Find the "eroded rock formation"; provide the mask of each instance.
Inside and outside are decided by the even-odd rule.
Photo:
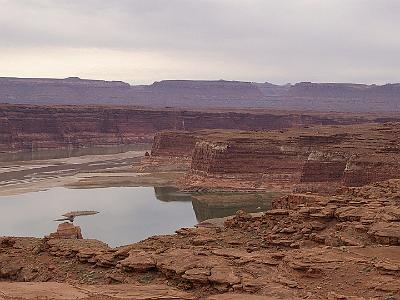
[[[49,237],[51,239],[83,239],[81,228],[78,226],[74,226],[72,223],[66,222],[59,224],[56,232],[50,234]]]

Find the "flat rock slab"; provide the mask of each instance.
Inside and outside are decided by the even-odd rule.
[[[151,285],[141,286],[125,284],[117,285],[112,285],[74,286],[66,283],[44,282],[25,283],[23,282],[0,282],[0,300],[7,300],[16,299],[20,300],[41,299],[67,300],[90,299],[124,299],[147,300],[172,300],[176,299],[189,300],[195,299],[192,295],[169,287],[165,285]]]
[[[279,298],[271,296],[266,296],[247,294],[243,294],[225,293],[227,294],[222,294],[210,296],[205,300],[282,300],[282,298]],[[285,299],[289,300],[293,300],[296,298],[285,298]]]
[[[120,284],[118,285],[101,285],[85,286],[81,286],[81,289],[90,293],[91,294],[111,297],[114,299],[124,299],[147,300],[154,300],[158,299],[167,300],[179,299],[186,300],[190,300],[195,299],[191,294],[184,292],[178,290],[164,285],[146,285],[142,286],[126,284]]]
[[[0,282],[0,294],[6,299],[53,299],[62,300],[83,299],[88,297],[88,294],[83,292],[76,288],[68,284],[51,282],[37,283],[11,282],[13,283],[5,282]]]

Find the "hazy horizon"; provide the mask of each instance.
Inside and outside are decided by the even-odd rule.
[[[64,78],[74,76],[91,79],[119,80],[133,84],[147,84],[166,79],[219,80],[219,79],[282,84],[308,81],[315,82],[327,82],[381,84],[400,82],[399,67],[400,40],[395,29],[400,27],[400,2],[393,0],[333,0],[319,1],[315,0],[281,1],[256,0],[244,1],[230,0],[210,1],[175,0],[167,1],[158,0],[114,1],[90,0],[85,1],[71,0],[0,0],[0,33],[2,38],[0,53],[1,76],[8,77],[51,78]]]
[[[3,76],[2,77],[0,73],[0,78],[6,78],[29,79],[53,79],[60,80],[72,78],[78,78],[82,80],[88,80],[111,81],[128,83],[132,86],[137,85],[150,85],[157,82],[166,81],[208,81],[212,82],[219,81],[245,82],[260,84],[264,83],[269,84],[284,86],[285,85],[294,85],[298,83],[306,83],[311,82],[309,83],[324,84],[342,84],[365,85],[377,85],[396,84],[400,84],[400,82],[390,82],[379,84],[375,83],[355,82],[340,82],[336,81],[329,82],[307,81],[303,81],[283,83],[277,83],[269,81],[249,81],[238,79],[232,79],[228,80],[224,79],[202,79],[180,78],[170,78],[160,79],[152,82],[144,83],[137,83],[133,82],[133,83],[127,81],[116,79],[91,78],[82,78],[77,76],[57,77],[25,77],[7,76]]]

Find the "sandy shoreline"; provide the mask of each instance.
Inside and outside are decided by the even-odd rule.
[[[134,166],[139,165],[146,151],[128,151],[128,152],[106,155],[89,155],[77,157],[63,158],[43,160],[38,161],[4,162],[0,164],[0,196],[7,196],[49,189],[54,187],[85,188],[119,186],[148,186],[172,184],[179,172],[162,172],[155,174],[147,172],[138,173]]]

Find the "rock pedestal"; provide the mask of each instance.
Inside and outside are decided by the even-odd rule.
[[[66,222],[59,224],[56,232],[50,234],[48,238],[61,239],[83,239],[82,233],[81,232],[81,228],[78,226],[74,226],[72,223]]]

